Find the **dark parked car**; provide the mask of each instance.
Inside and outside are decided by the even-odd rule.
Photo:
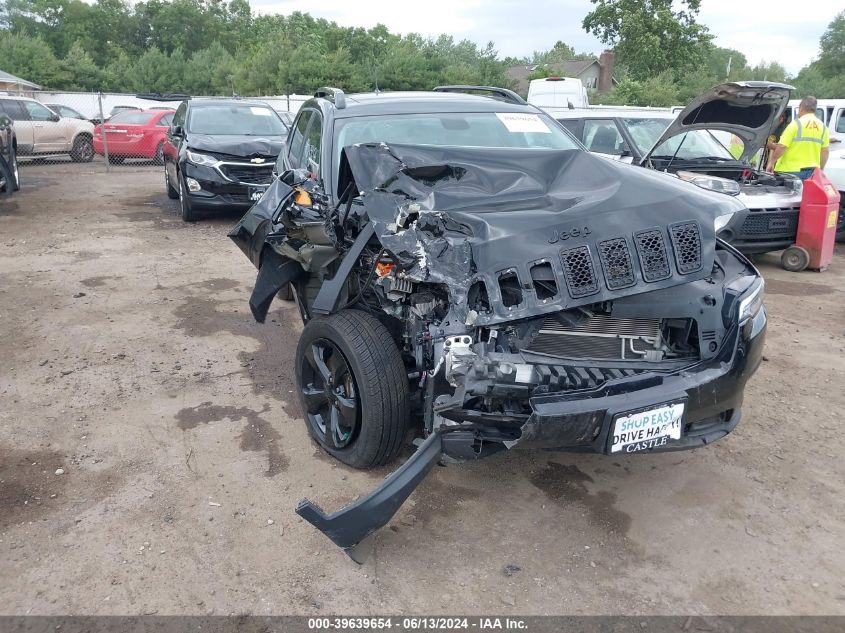
[[[46,106],[62,117],[67,118],[83,120],[89,120],[87,118],[71,107],[60,104],[47,103]]]
[[[16,150],[16,142],[15,133],[12,120],[6,115],[0,112],[0,191],[6,195],[10,195],[15,191],[19,190],[20,186],[20,181]]]
[[[249,307],[262,323],[274,298],[290,284],[305,324],[295,356],[296,383],[307,429],[323,449],[350,467],[365,468],[387,464],[399,454],[409,429],[421,439],[416,452],[375,491],[330,517],[306,499],[296,511],[356,558],[360,541],[386,523],[438,459],[472,460],[517,447],[593,452],[614,455],[697,448],[724,437],[739,424],[745,383],[760,363],[766,325],[761,275],[743,255],[715,237],[714,221],[732,207],[732,197],[717,196],[664,174],[607,160],[584,150],[555,120],[507,90],[484,88],[492,97],[453,93],[467,87],[443,87],[431,92],[348,95],[325,88],[301,108],[278,166],[279,177],[229,234],[259,270]]]
[[[220,100],[207,100],[197,99],[183,102],[177,109],[163,147],[165,184],[169,197],[180,200],[182,218],[186,221],[197,220],[197,210],[219,208],[246,209],[259,199],[271,181],[274,164],[285,142],[286,129],[276,112],[265,103],[238,99]]]

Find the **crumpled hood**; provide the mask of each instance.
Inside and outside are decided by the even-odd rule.
[[[787,107],[793,87],[785,84],[761,81],[723,83],[710,89],[690,102],[662,134],[643,160],[647,160],[659,146],[672,137],[694,130],[721,130],[735,134],[743,140],[745,149],[739,160],[747,160],[764,146],[768,136],[776,126],[779,119]]]
[[[362,198],[363,207],[382,244],[413,280],[447,284],[462,317],[474,318],[466,298],[475,282],[483,282],[490,300],[490,312],[476,316],[479,325],[512,320],[681,284],[710,276],[715,251],[714,216],[733,211],[731,204],[667,175],[609,161],[582,150],[524,150],[480,148],[445,148],[376,144],[348,146],[344,151]],[[558,289],[554,297],[539,298],[532,283],[532,267],[549,263]],[[517,275],[523,298],[518,305],[504,305],[499,279],[512,273]]]
[[[186,140],[187,147],[200,152],[211,152],[231,155],[248,159],[255,158],[275,159],[281,153],[285,140],[282,136],[213,135],[189,133]]]

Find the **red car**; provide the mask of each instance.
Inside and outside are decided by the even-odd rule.
[[[147,110],[126,110],[117,113],[103,124],[96,126],[93,139],[94,151],[100,155],[104,155],[103,130],[107,136],[108,153],[109,161],[114,164],[120,164],[127,158],[142,158],[151,159],[157,164],[163,164],[162,148],[168,128],[171,124],[175,110],[169,109],[149,109]]]

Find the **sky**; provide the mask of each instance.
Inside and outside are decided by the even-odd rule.
[[[604,46],[581,28],[581,22],[593,5],[587,0],[532,0],[528,3],[509,0],[428,0],[418,3],[399,0],[249,0],[252,8],[262,14],[273,13],[287,14],[297,10],[347,26],[371,27],[383,22],[391,32],[403,34],[415,32],[425,36],[435,36],[444,33],[483,45],[492,40],[501,56],[530,56],[532,52],[550,49],[556,41],[562,40],[580,52],[600,53]],[[794,75],[817,55],[819,38],[842,5],[840,0],[814,0],[805,11],[799,3],[782,0],[702,0],[699,21],[709,27],[716,45],[740,50],[752,65],[764,61],[777,61]]]

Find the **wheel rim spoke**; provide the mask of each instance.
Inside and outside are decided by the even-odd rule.
[[[360,423],[360,415],[355,383],[351,369],[342,353],[332,342],[324,339],[316,339],[305,347],[301,362],[301,376],[300,389],[303,400],[304,414],[312,429],[327,448],[337,450],[345,448],[355,441]]]
[[[332,406],[330,410],[330,428],[326,434],[329,441],[335,448],[341,448],[347,444],[350,436],[352,432],[342,428],[341,419],[341,414],[338,406]]]
[[[340,395],[336,395],[335,398],[337,403],[337,407],[342,425],[350,430],[354,428],[357,418],[357,408],[355,399]]]
[[[328,399],[325,390],[310,384],[301,390],[306,404],[306,411],[310,414],[317,414],[328,403]]]
[[[313,343],[309,349],[307,358],[312,367],[318,374],[323,381],[324,385],[328,386],[330,384],[331,376],[331,371],[327,365],[324,356],[325,350],[323,346],[316,343]]]

